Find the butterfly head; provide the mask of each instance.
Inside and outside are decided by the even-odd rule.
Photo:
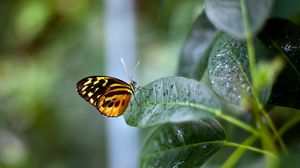
[[[133,79],[130,84],[132,88],[132,89],[134,92],[137,87],[137,81],[136,83]]]

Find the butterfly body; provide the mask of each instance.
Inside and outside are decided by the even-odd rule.
[[[80,80],[77,84],[77,91],[79,95],[92,105],[102,114],[109,117],[117,117],[123,114],[127,107],[135,90],[135,82],[129,83],[129,84],[119,79],[113,77],[107,76],[90,76]]]

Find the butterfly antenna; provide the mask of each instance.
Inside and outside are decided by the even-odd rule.
[[[123,58],[120,58],[120,60],[125,70],[126,74],[130,80],[132,80],[130,76],[129,75],[125,62]]]
[[[120,58],[120,60],[123,66],[128,77],[130,81],[133,81],[132,77],[133,75],[136,71],[138,67],[141,62],[142,61],[138,61],[135,66],[134,69],[130,75],[129,74],[127,68],[127,67],[123,58]]]
[[[133,72],[132,70],[131,78],[133,75],[136,71],[141,62],[142,61],[138,61],[135,66]]]

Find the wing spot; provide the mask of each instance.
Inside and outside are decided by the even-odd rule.
[[[101,96],[102,95],[97,95],[97,99],[99,99]]]
[[[122,104],[123,107],[125,105],[125,101],[123,99]]]
[[[84,86],[81,90],[81,91],[85,91],[86,90],[88,86]]]
[[[87,85],[91,83],[92,83],[92,78],[88,78],[88,79],[89,80],[82,85]]]
[[[100,82],[101,83],[103,87],[105,87],[108,81],[108,80],[101,79]]]
[[[110,102],[108,105],[108,107],[112,107],[114,104],[114,102]]]
[[[93,98],[90,98],[90,103],[93,104],[95,103],[93,102],[95,102]]]
[[[94,94],[91,92],[90,92],[88,93],[88,97],[90,97]]]
[[[86,93],[86,91],[84,91],[83,90],[82,95],[85,95]]]
[[[100,82],[99,81],[98,79],[93,83],[95,85]]]
[[[104,99],[102,106],[105,107],[112,102],[110,101],[105,101]]]
[[[120,101],[118,101],[115,103],[115,107],[118,107],[120,105]]]

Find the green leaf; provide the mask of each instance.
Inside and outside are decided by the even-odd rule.
[[[258,90],[266,87],[271,88],[279,73],[283,68],[283,66],[284,62],[282,58],[278,57],[277,57],[271,61],[264,62],[260,62],[257,64],[255,69],[253,73],[255,75],[253,75],[255,79],[253,81],[252,87]],[[267,99],[271,96],[269,95],[268,94],[266,99]]]
[[[124,114],[124,117],[127,123],[132,126],[143,127],[147,127],[155,125],[162,124],[169,122],[179,122],[197,120],[210,116],[214,116],[218,112],[220,107],[218,102],[211,94],[210,90],[202,84],[195,80],[182,77],[166,77],[155,81],[139,89],[132,100]]]
[[[161,167],[191,168],[199,167],[205,162],[217,151],[222,147],[225,137],[224,129],[222,127],[216,120],[212,119],[203,119],[203,120],[191,122],[187,122],[174,124],[169,123],[162,126],[155,130],[153,134],[149,138],[145,144],[141,153],[140,157],[140,167],[144,168]]]
[[[218,30],[213,26],[207,18],[204,12],[203,11],[197,18],[191,30],[181,51],[181,54],[179,63],[178,74],[181,76],[190,77],[196,79],[201,79],[201,78],[207,67],[207,63],[208,57],[217,34],[218,34]]]
[[[277,78],[277,80],[273,87],[271,96],[269,100],[269,103],[282,106],[286,106],[295,108],[300,109],[300,27],[291,22],[287,20],[281,19],[270,19],[260,35],[260,39],[264,42],[273,53],[273,55],[280,55],[285,62],[285,67]]]
[[[243,38],[245,34],[244,29],[243,19],[241,8],[241,0],[206,0],[206,4],[205,9],[207,15],[210,20],[217,28],[230,34],[236,37]],[[273,0],[245,0],[247,10],[249,25],[250,23],[250,28],[253,34],[258,31],[263,25],[268,17],[273,5]]]
[[[291,18],[298,14],[299,16],[300,10],[300,1],[298,0],[276,0],[274,4],[274,8],[272,12],[272,16],[274,17],[287,18]]]
[[[228,101],[235,104],[239,104],[245,95],[251,96],[251,81],[249,65],[247,49],[247,45],[245,41],[239,40],[231,37],[223,33],[218,39],[215,44],[213,48],[209,59],[208,66],[208,77],[213,89],[219,96]],[[255,50],[255,54],[258,60],[266,59],[270,57],[267,49],[262,45],[258,39],[254,38]],[[266,102],[271,88],[263,88],[260,92],[260,99],[262,102]]]

